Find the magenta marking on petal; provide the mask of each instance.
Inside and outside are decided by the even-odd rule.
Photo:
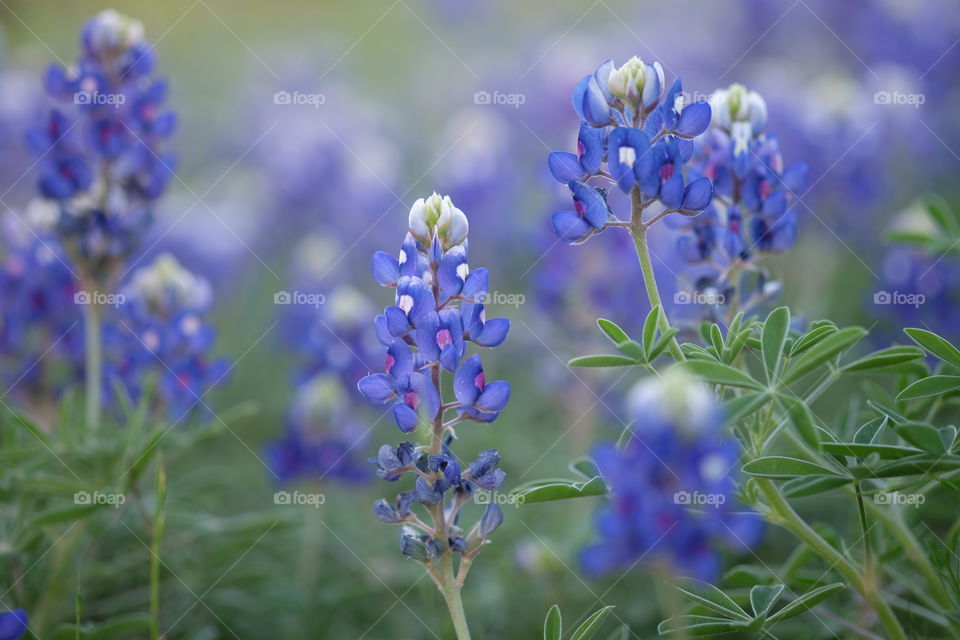
[[[447,345],[452,344],[452,338],[449,329],[441,329],[437,334],[436,340],[438,348],[442,348]]]
[[[389,352],[386,356],[386,370],[389,374],[395,363],[395,359]]]
[[[578,140],[577,145],[577,150],[578,156],[582,157],[584,156],[586,152],[586,148],[582,141]]]
[[[405,403],[409,406],[415,410],[418,408],[419,403],[419,399],[416,393],[412,392],[405,393]]]
[[[474,383],[477,388],[481,391],[483,391],[485,384],[485,375],[482,370],[475,378]]]
[[[668,162],[662,165],[660,171],[660,176],[663,181],[665,181],[669,179],[673,176],[675,171],[675,167],[673,163]]]
[[[772,191],[772,188],[770,182],[766,180],[762,180],[759,185],[759,191],[761,199],[764,200],[769,196]]]
[[[582,219],[586,210],[586,206],[582,201],[574,199],[575,210]]]

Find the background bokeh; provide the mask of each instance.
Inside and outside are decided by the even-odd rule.
[[[810,187],[799,195],[800,240],[789,255],[768,260],[795,315],[874,327],[874,340],[888,342],[901,319],[960,338],[956,260],[889,249],[884,233],[908,222],[918,195],[936,191],[950,203],[958,197],[960,14],[953,0],[637,2],[633,0],[540,3],[421,0],[342,2],[172,0],[160,2],[123,1],[114,8],[143,21],[180,122],[171,144],[180,161],[136,264],[168,251],[213,284],[217,352],[233,360],[231,375],[211,392],[214,413],[250,406],[249,415],[228,425],[210,418],[212,435],[167,462],[170,488],[161,603],[170,638],[449,638],[444,602],[417,565],[399,556],[396,530],[376,524],[369,505],[395,489],[361,472],[295,474],[281,479],[273,449],[296,418],[294,397],[318,373],[341,382],[314,429],[347,443],[347,458],[362,469],[380,444],[398,439],[394,425],[358,398],[351,382],[383,364],[368,331],[373,314],[391,300],[368,276],[371,252],[398,250],[410,203],[435,191],[449,195],[471,217],[471,264],[490,268],[494,289],[506,295],[495,313],[514,322],[508,347],[488,357],[487,372],[513,385],[511,404],[497,423],[461,429],[463,452],[499,447],[510,486],[560,473],[599,438],[619,434],[618,404],[631,378],[567,368],[566,361],[601,344],[593,323],[599,314],[636,331],[647,311],[635,258],[625,234],[606,233],[583,247],[566,247],[550,231],[549,217],[568,197],[546,170],[546,154],[575,144],[577,122],[568,97],[575,83],[605,58],[657,60],[695,96],[738,81],[763,94],[786,160],[810,165]],[[471,574],[463,597],[477,637],[532,637],[550,604],[560,602],[567,617],[580,618],[606,603],[642,637],[650,637],[659,617],[647,575],[639,568],[598,581],[579,573],[576,553],[591,537],[592,500],[506,508],[506,522]],[[29,223],[36,178],[22,136],[45,104],[40,77],[49,62],[74,60],[81,23],[109,5],[90,1],[0,1],[0,202],[12,230]],[[91,615],[105,617],[144,608],[147,549],[137,542],[134,510],[123,510],[57,588],[63,594],[60,618],[69,620],[78,588]],[[670,231],[660,225],[653,240],[659,279],[669,301],[680,269]],[[274,504],[279,488],[325,494],[321,508]],[[920,309],[873,302],[881,291],[930,292]],[[281,291],[323,293],[323,306],[274,304]],[[770,530],[758,554],[788,554],[790,540]]]

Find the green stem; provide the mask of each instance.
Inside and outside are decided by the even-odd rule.
[[[764,496],[769,507],[775,512],[778,524],[782,525],[808,546],[830,566],[838,571],[848,584],[858,591],[875,612],[893,640],[908,640],[897,618],[882,596],[877,590],[875,584],[865,580],[856,566],[825,540],[804,521],[781,494],[771,479],[756,478],[757,485]]]
[[[165,522],[166,482],[165,470],[162,460],[158,458],[157,463],[156,486],[156,498],[157,502],[152,529],[150,568],[150,618],[151,640],[159,640],[160,636],[159,620],[160,600],[160,570],[161,566],[160,555]]]
[[[101,324],[101,312],[100,305],[91,297],[96,296],[95,292],[89,292],[91,299],[83,308],[86,365],[85,372],[86,402],[86,424],[88,429],[96,429],[100,426],[102,385],[102,347]]]
[[[471,638],[464,611],[461,595],[461,587],[457,584],[454,573],[453,558],[453,553],[449,549],[441,556],[442,574],[442,592],[448,608],[458,640],[467,640]]]
[[[632,215],[629,229],[633,239],[642,273],[648,299],[652,308],[660,305],[662,312],[659,318],[659,327],[661,332],[666,332],[671,328],[662,303],[655,277],[647,240],[647,230],[642,221],[642,207],[640,192],[635,187],[631,193],[632,201]],[[669,351],[676,361],[686,360],[675,337],[670,340]]]

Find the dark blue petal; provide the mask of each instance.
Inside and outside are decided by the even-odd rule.
[[[805,188],[808,180],[808,168],[806,164],[800,163],[789,166],[784,172],[781,179],[785,187],[792,192],[796,193]]]
[[[578,138],[578,153],[579,161],[586,173],[596,173],[600,168],[604,152],[604,130],[591,127],[585,122],[581,122]]]
[[[681,208],[688,211],[701,211],[709,205],[712,197],[713,186],[710,180],[704,177],[692,181],[686,188],[684,192]]]
[[[478,536],[481,538],[487,538],[492,532],[498,528],[503,521],[503,513],[498,505],[492,503],[487,505],[484,513],[482,516],[477,529]]]
[[[19,608],[0,614],[0,640],[17,640],[22,637],[28,627],[28,615],[24,609]]]
[[[787,203],[786,200],[786,193],[782,190],[778,190],[769,195],[763,204],[762,211],[765,216],[772,218],[779,218],[786,210]]]
[[[385,308],[384,313],[387,329],[391,336],[398,337],[407,333],[410,327],[407,317],[403,310],[396,306],[390,306]]]
[[[606,224],[609,214],[605,199],[595,188],[576,181],[572,181],[568,184],[573,194],[574,201],[577,206],[577,211],[586,221],[589,225],[597,229],[602,229]]]
[[[663,183],[660,192],[660,201],[669,209],[679,209],[682,204],[684,193],[684,186],[682,177],[678,172]]]

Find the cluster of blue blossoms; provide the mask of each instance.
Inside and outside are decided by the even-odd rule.
[[[66,252],[83,272],[82,276],[97,284],[107,282],[137,245],[150,221],[152,203],[161,195],[172,173],[174,157],[159,150],[162,142],[174,132],[176,116],[162,108],[167,92],[165,82],[151,77],[155,59],[140,23],[108,9],[86,22],[81,35],[82,56],[71,68],[49,67],[45,77],[46,92],[61,105],[51,110],[43,123],[28,134],[28,142],[40,159],[39,189],[44,197],[57,201],[62,211],[56,227]]]
[[[375,459],[380,477],[394,482],[408,472],[416,475],[415,488],[399,493],[394,501],[378,500],[374,506],[375,516],[383,522],[405,524],[400,550],[405,554],[428,564],[448,549],[461,553],[466,560],[476,555],[489,535],[503,520],[502,510],[490,502],[478,523],[467,533],[458,525],[461,506],[479,489],[497,492],[504,482],[505,473],[497,467],[500,457],[496,450],[483,451],[469,465],[462,465],[451,451],[455,425],[468,421],[487,423],[494,421],[507,404],[511,387],[504,381],[486,381],[479,354],[466,355],[467,342],[482,347],[496,347],[504,341],[510,328],[508,319],[486,319],[483,301],[488,288],[488,270],[481,268],[470,271],[467,260],[468,218],[448,198],[433,194],[430,198],[418,200],[410,210],[408,234],[397,257],[379,251],[373,256],[372,272],[379,285],[395,288],[395,303],[374,319],[377,337],[387,349],[385,372],[370,374],[359,381],[358,388],[367,399],[378,404],[390,404],[394,420],[402,432],[411,433],[421,424],[431,431],[428,446],[404,441],[398,446],[383,445]],[[442,401],[442,371],[452,375],[455,400]],[[425,524],[412,509],[419,502],[433,515],[433,525]],[[450,411],[456,411],[456,417],[444,420]]]
[[[714,197],[710,205],[697,217],[686,219],[667,218],[666,224],[682,232],[677,241],[678,254],[690,265],[707,265],[694,285],[696,291],[713,290],[729,302],[737,295],[744,310],[777,294],[781,287],[756,265],[756,258],[763,253],[781,253],[793,246],[797,235],[797,215],[791,205],[807,180],[807,167],[801,163],[785,167],[776,137],[766,133],[767,109],[762,96],[735,83],[727,89],[715,91],[710,99],[713,115],[711,129],[695,141],[695,152],[690,164],[691,172],[712,181]],[[738,280],[737,273],[755,271],[755,278],[750,287]]]
[[[647,64],[635,56],[618,69],[610,59],[602,63],[595,72],[583,78],[572,94],[573,107],[582,120],[578,137],[577,153],[552,152],[547,160],[553,177],[570,187],[575,209],[556,212],[552,219],[554,230],[565,241],[579,244],[613,223],[622,226],[607,204],[607,189],[588,184],[596,177],[611,181],[624,193],[637,195],[643,207],[658,202],[666,212],[696,215],[710,204],[712,193],[711,181],[703,177],[684,176],[684,167],[691,159],[694,149],[693,138],[703,133],[711,122],[711,107],[705,102],[685,103],[680,79],[665,93],[664,73],[659,63]]]
[[[163,409],[175,420],[181,420],[206,403],[204,396],[209,390],[224,379],[229,369],[227,360],[208,355],[215,342],[215,331],[205,319],[213,299],[209,282],[182,267],[172,255],[162,253],[147,267],[137,269],[119,290],[118,319],[106,327],[107,365],[105,376],[109,381],[122,383],[135,402],[140,399],[144,383],[148,376],[156,376],[156,396]],[[103,400],[109,401],[109,389]]]
[[[56,396],[65,385],[77,381],[82,374],[83,346],[82,333],[78,327],[80,315],[74,301],[77,285],[62,256],[58,255],[58,244],[55,238],[24,233],[23,226],[10,217],[0,222],[0,233],[5,251],[0,267],[0,357],[4,365],[4,385],[24,403],[32,403]]]
[[[581,551],[581,564],[588,573],[596,575],[629,568],[642,561],[671,573],[694,576],[707,581],[714,579],[721,565],[720,549],[741,550],[754,546],[763,530],[759,513],[739,510],[734,475],[740,453],[738,442],[723,432],[723,415],[704,386],[674,368],[663,379],[651,378],[637,384],[627,400],[630,423],[629,439],[619,446],[607,442],[594,447],[593,456],[610,489],[611,501],[597,512],[596,527],[600,540]]]

